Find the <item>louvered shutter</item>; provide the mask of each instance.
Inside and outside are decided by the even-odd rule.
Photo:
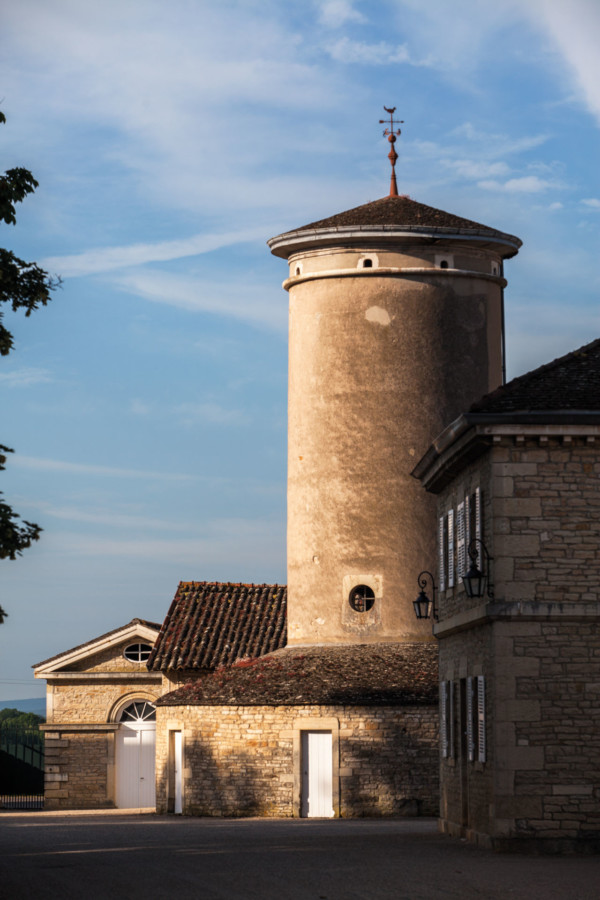
[[[440,736],[442,757],[447,758],[449,754],[448,752],[449,746],[448,711],[448,681],[442,681],[440,695]]]
[[[448,741],[449,745],[448,752],[449,757],[453,758],[455,755],[455,735],[454,724],[455,720],[454,715],[454,681],[448,681],[448,707],[447,711],[448,733]]]
[[[482,527],[481,504],[481,492],[479,486],[475,491],[475,535],[480,541],[482,538]]]
[[[453,589],[454,585],[454,510],[449,510],[447,515],[448,531],[448,557],[447,561],[448,573],[448,587]]]
[[[445,591],[445,556],[444,527],[444,518],[442,515],[439,519],[438,540],[438,554],[439,576],[439,587],[440,591]]]
[[[465,503],[463,502],[457,506],[456,516],[457,560],[457,567],[456,578],[459,583],[466,570],[465,523]]]
[[[465,497],[465,542],[467,553],[473,536],[471,533],[471,499],[468,493]]]
[[[474,762],[475,756],[474,733],[474,691],[473,678],[469,676],[466,680],[466,725],[467,747],[467,757],[470,762]]]
[[[478,739],[478,759],[481,763],[486,761],[486,727],[485,704],[485,680],[484,676],[477,676],[477,717]]]

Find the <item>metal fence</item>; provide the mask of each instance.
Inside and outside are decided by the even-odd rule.
[[[44,794],[9,794],[11,793],[4,794],[0,793],[0,809],[9,810],[42,810],[44,807]]]
[[[25,763],[43,771],[44,767],[44,734],[36,729],[26,728],[7,724],[0,727],[0,750]]]

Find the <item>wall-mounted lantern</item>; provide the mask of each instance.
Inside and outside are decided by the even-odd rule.
[[[466,594],[470,598],[479,599],[486,595],[492,600],[494,595],[490,574],[490,564],[493,558],[490,555],[483,541],[478,538],[473,538],[468,547],[468,554],[471,560],[471,564],[469,570],[464,574],[462,579]],[[476,545],[480,545],[485,556],[485,566],[482,562],[482,572],[477,566],[478,553]]]
[[[430,572],[423,570],[418,577],[418,584],[420,591],[417,597],[413,602],[415,614],[417,619],[427,619],[432,618],[437,621],[437,613],[435,607],[435,596],[436,588],[433,576]],[[427,586],[428,578],[431,582],[431,600],[425,592]]]

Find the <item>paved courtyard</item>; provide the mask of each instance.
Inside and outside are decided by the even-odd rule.
[[[0,813],[0,899],[19,900],[24,897],[99,900],[122,898],[224,900],[285,898],[304,900],[376,900],[382,898],[465,900],[472,898],[546,900],[597,900],[600,896],[600,857],[550,858],[497,855],[438,834],[433,819],[289,820],[219,820],[113,813],[59,815],[35,813]]]

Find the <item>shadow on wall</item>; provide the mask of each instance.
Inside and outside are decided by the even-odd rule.
[[[434,816],[439,814],[439,764],[437,744],[437,709],[416,707],[404,711],[387,724],[383,734],[366,726],[340,741],[340,817]],[[293,817],[294,811],[294,791],[298,790],[299,778],[294,786],[294,760],[292,740],[269,733],[248,739],[246,748],[225,749],[215,745],[214,741],[187,737],[185,743],[185,768],[188,773],[183,790],[183,813],[189,815],[235,817]],[[174,812],[174,774],[164,762],[161,771],[157,773],[157,813]]]

